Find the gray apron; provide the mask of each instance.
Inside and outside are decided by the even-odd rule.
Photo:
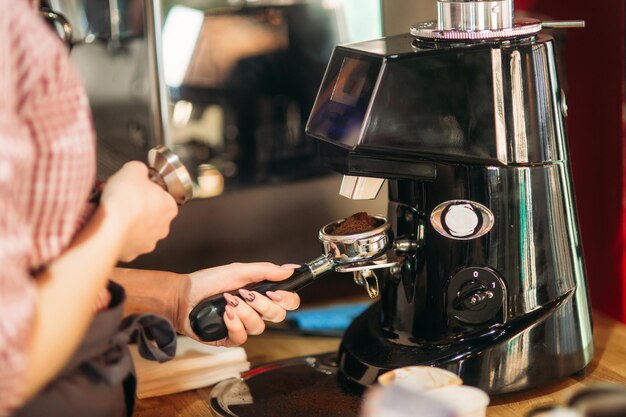
[[[108,288],[111,294],[111,302],[108,309],[95,316],[83,340],[74,355],[56,378],[12,416],[17,417],[126,417],[131,415],[134,407],[136,380],[128,343],[137,340],[139,353],[145,358],[162,362],[173,358],[176,348],[176,334],[169,321],[152,314],[133,315],[122,320],[125,296],[123,288],[115,283],[110,282]]]

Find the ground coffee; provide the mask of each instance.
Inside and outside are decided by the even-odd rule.
[[[357,234],[366,232],[375,229],[378,225],[377,219],[369,215],[365,212],[359,212],[347,218],[334,229],[330,233],[330,234],[339,236]]]

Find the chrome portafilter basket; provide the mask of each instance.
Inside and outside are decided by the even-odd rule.
[[[396,264],[395,260],[390,259],[391,255],[389,250],[393,245],[393,237],[390,231],[390,226],[386,218],[382,216],[371,216],[380,224],[372,230],[363,233],[347,235],[333,235],[333,231],[345,220],[330,223],[322,228],[319,233],[319,239],[322,245],[325,255],[319,258],[328,258],[332,264],[331,268],[338,272],[353,272],[355,283],[364,286],[371,299],[377,297],[379,293],[378,279],[374,271],[375,269],[388,268]]]
[[[375,258],[383,254],[389,247],[392,243],[392,238],[390,234],[390,227],[386,217],[382,216],[372,216],[377,223],[376,227],[372,230],[356,234],[344,235],[334,235],[333,232],[346,220],[344,219],[329,223],[320,229],[318,237],[324,251],[324,255],[317,259],[326,258],[339,265],[366,262]]]
[[[373,298],[379,294],[378,278],[373,270],[381,268],[387,268],[397,264],[390,259],[389,249],[393,247],[393,238],[387,218],[383,216],[372,216],[377,223],[374,229],[361,233],[346,235],[333,235],[336,229],[345,219],[330,223],[321,228],[318,237],[323,249],[324,254],[317,258],[304,264],[295,270],[291,277],[280,282],[265,281],[250,285],[246,289],[264,294],[268,291],[284,290],[289,291],[298,291],[311,283],[319,277],[332,270],[339,272],[353,272],[357,283],[365,287],[369,295]],[[226,302],[222,294],[205,299],[195,306],[189,316],[191,327],[201,340],[208,341],[219,340],[227,336],[228,332],[223,320]]]

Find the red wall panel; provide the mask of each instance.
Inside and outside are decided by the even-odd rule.
[[[624,131],[622,118],[624,77],[624,0],[601,0],[593,2],[578,0],[521,0],[516,2],[517,9],[549,16],[556,20],[584,19],[586,23],[585,29],[567,29],[565,48],[569,113],[567,125],[574,184],[588,279],[593,307],[626,322],[626,258],[624,254],[624,244],[626,236],[626,199],[623,143]]]

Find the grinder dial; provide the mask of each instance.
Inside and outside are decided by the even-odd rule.
[[[504,319],[505,291],[504,283],[497,273],[490,268],[480,267],[471,267],[460,270],[450,280],[447,293],[448,299],[448,317],[465,325],[479,325]]]

